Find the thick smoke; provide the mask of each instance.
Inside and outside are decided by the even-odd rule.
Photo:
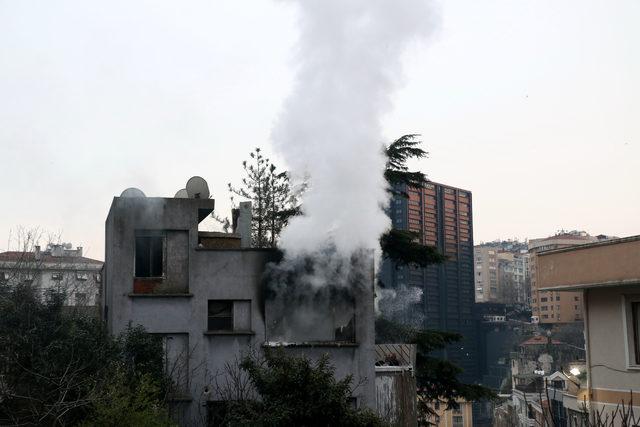
[[[304,215],[293,219],[282,235],[281,244],[288,256],[312,253],[323,247],[332,246],[344,258],[360,248],[378,248],[378,237],[389,227],[389,220],[381,208],[388,201],[383,174],[385,160],[382,149],[381,116],[390,109],[390,95],[401,80],[401,55],[408,42],[427,34],[432,23],[427,1],[419,0],[298,0],[300,37],[296,56],[298,68],[294,88],[273,131],[273,139],[277,150],[284,159],[294,176],[309,176],[309,188],[302,198]]]

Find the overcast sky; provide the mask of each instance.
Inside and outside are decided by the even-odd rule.
[[[36,227],[62,235],[63,240],[84,246],[86,255],[103,260],[104,222],[113,196],[130,186],[140,187],[148,196],[173,196],[192,175],[202,175],[209,183],[222,215],[229,207],[226,183],[240,181],[241,162],[256,145],[270,152],[270,132],[293,80],[293,49],[297,35],[294,6],[285,1],[58,1],[0,0],[0,250],[6,250],[10,229]],[[475,241],[546,236],[562,228],[623,236],[640,234],[640,16],[640,1],[548,0],[450,0],[433,8],[439,24],[429,42],[413,46],[405,56],[404,87],[393,95],[394,109],[383,121],[384,139],[390,140],[406,133],[421,133],[431,157],[414,165],[433,180],[473,191]]]

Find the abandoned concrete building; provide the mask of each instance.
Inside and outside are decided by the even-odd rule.
[[[214,211],[215,200],[206,198],[153,198],[139,197],[114,197],[106,222],[105,269],[102,292],[102,315],[111,333],[118,334],[130,325],[143,325],[150,333],[162,335],[166,353],[166,363],[176,385],[175,412],[181,424],[207,425],[208,410],[225,398],[217,393],[214,382],[225,376],[225,363],[232,362],[250,349],[260,351],[268,346],[282,346],[289,352],[305,355],[313,359],[329,353],[338,378],[353,374],[355,384],[361,384],[354,391],[354,403],[359,406],[375,408],[373,269],[363,278],[355,296],[330,301],[322,323],[309,330],[292,328],[306,313],[299,313],[304,304],[286,302],[286,296],[271,298],[265,290],[265,272],[280,256],[275,250],[251,248],[251,204],[243,202],[235,215],[233,233],[199,232],[199,224]]]

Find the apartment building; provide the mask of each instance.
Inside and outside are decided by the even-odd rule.
[[[328,284],[323,294],[295,295],[295,299],[274,292],[265,273],[269,265],[274,266],[280,255],[275,250],[250,248],[251,203],[241,203],[233,233],[216,233],[199,230],[199,224],[214,211],[215,200],[209,199],[130,197],[115,197],[106,220],[106,262],[102,293],[102,315],[111,333],[118,334],[130,325],[142,325],[151,333],[161,335],[165,346],[167,369],[173,379],[172,408],[180,425],[216,425],[209,409],[223,406],[224,397],[214,386],[225,382],[229,374],[224,367],[252,349],[259,352],[268,347],[283,347],[287,352],[306,355],[314,360],[327,353],[339,379],[351,374],[355,384],[360,384],[353,394],[354,404],[375,409],[373,260],[360,270],[364,272],[350,295],[332,291]],[[305,298],[312,299],[316,307],[304,304]],[[325,305],[319,304],[325,296]]]
[[[586,353],[586,388],[576,394],[579,403],[574,406],[587,411],[590,415],[601,414],[602,419],[608,416],[610,422],[615,410],[621,411],[623,404],[627,412],[633,408],[636,423],[640,421],[638,399],[640,392],[640,235],[626,238],[599,241],[572,247],[537,253],[537,283],[539,292],[574,295],[580,292],[585,329]],[[613,425],[621,425],[619,412]],[[575,370],[575,375],[584,376],[584,370]]]
[[[475,285],[475,302],[499,302],[498,275],[498,257],[499,249],[495,246],[483,245],[474,247],[474,257],[475,261],[474,265],[475,273],[474,279]]]
[[[74,249],[70,243],[64,244],[49,244],[43,251],[39,245],[34,245],[32,250],[22,251],[9,251],[0,253],[0,281],[7,283],[30,283],[43,294],[49,289],[66,292],[66,304],[70,306],[93,307],[98,306],[99,292],[99,287],[102,280],[102,273],[103,262],[83,256],[83,247],[78,247]]]
[[[475,301],[479,303],[490,302],[494,303],[528,305],[529,267],[529,256],[526,250],[522,249],[525,245],[518,242],[495,242],[474,246],[474,265]]]
[[[409,294],[411,298],[397,299],[389,305],[381,304],[380,308],[386,315],[400,321],[424,328],[458,332],[464,337],[463,341],[449,347],[442,355],[464,369],[462,377],[466,381],[474,381],[478,375],[478,364],[476,352],[476,329],[472,311],[474,302],[473,220],[472,211],[472,195],[470,191],[432,182],[428,182],[422,188],[397,188],[409,196],[396,195],[392,200],[389,212],[394,229],[414,231],[422,244],[433,246],[449,258],[445,263],[424,268],[398,267],[387,261],[383,264],[380,276],[385,285],[399,296]]]
[[[581,322],[583,318],[581,292],[568,292],[540,291],[538,281],[538,254],[543,251],[563,248],[597,242],[599,237],[591,236],[585,232],[572,231],[574,232],[562,232],[550,237],[529,240],[529,266],[531,290],[531,297],[532,317],[533,321],[545,324],[555,324]]]

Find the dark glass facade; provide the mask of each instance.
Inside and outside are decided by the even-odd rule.
[[[413,231],[419,235],[422,243],[435,247],[449,258],[444,263],[425,268],[397,267],[387,261],[383,262],[380,276],[382,287],[393,292],[382,292],[380,311],[394,320],[425,328],[456,332],[464,336],[463,340],[448,347],[442,355],[463,369],[462,380],[473,383],[478,377],[476,331],[473,312],[474,299],[472,192],[430,182],[419,188],[401,188],[409,197],[395,196],[391,202],[389,213],[394,228]]]

